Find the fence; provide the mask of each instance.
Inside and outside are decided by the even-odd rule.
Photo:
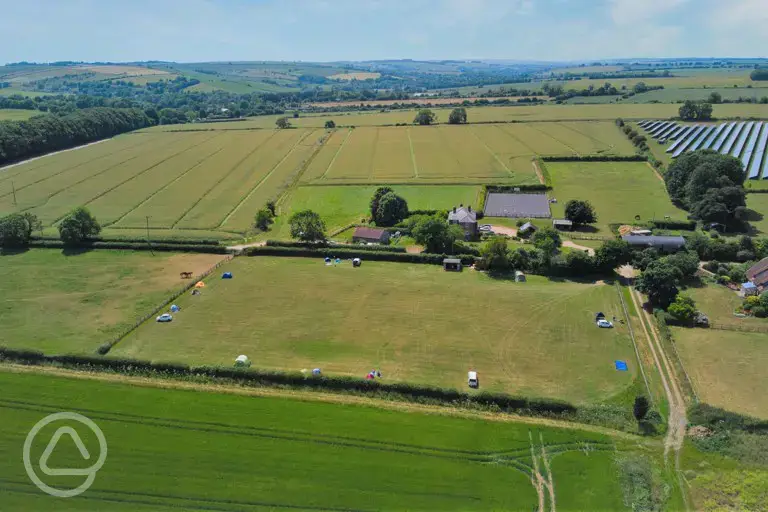
[[[766,333],[768,334],[768,325],[764,326],[734,325],[736,324],[721,324],[714,322],[710,321],[709,327],[713,329],[745,332]]]
[[[136,329],[140,325],[150,319],[172,302],[180,296],[190,290],[195,284],[209,275],[214,271],[224,264],[230,262],[235,256],[229,255],[195,278],[190,280],[188,284],[176,292],[165,301],[157,307],[137,321],[130,327],[110,340],[101,344],[97,350],[98,354],[103,355],[107,354],[111,349],[115,345]]]

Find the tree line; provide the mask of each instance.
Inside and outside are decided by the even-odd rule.
[[[0,121],[0,165],[10,162],[44,154],[58,150],[66,149],[126,132],[146,127],[152,124],[145,112],[140,109],[93,108],[81,110],[64,116],[47,115],[37,116],[25,121]]]

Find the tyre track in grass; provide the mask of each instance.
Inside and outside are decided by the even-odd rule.
[[[353,131],[352,129],[348,129],[347,135],[339,146],[331,161],[325,171],[320,177],[320,179],[326,179],[326,178],[332,167],[352,133]]]
[[[411,135],[411,128],[407,127],[406,131],[407,133],[410,149],[411,158],[413,167],[414,174],[414,178],[417,179],[419,178],[418,168],[416,156],[414,149],[412,140]]]
[[[476,132],[472,125],[468,125],[470,130],[474,136],[485,148],[495,159],[503,168],[505,170],[506,170],[510,177],[514,177],[515,173],[508,168],[507,166],[491,148],[482,139]]]

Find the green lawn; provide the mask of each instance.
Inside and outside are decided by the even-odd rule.
[[[145,323],[116,346],[110,354],[152,360],[231,365],[238,354],[247,354],[257,367],[295,371],[319,367],[328,373],[363,377],[373,368],[381,369],[386,382],[401,381],[466,389],[466,371],[474,369],[480,373],[482,389],[534,396],[556,397],[576,402],[590,402],[608,399],[632,385],[636,370],[634,352],[624,325],[612,330],[597,329],[593,321],[595,312],[621,317],[617,291],[613,286],[552,281],[532,275],[526,284],[494,279],[477,272],[447,273],[439,266],[364,261],[362,267],[353,269],[349,260],[337,267],[324,265],[322,259],[249,257],[238,258],[221,268],[235,273],[233,281],[211,277],[201,297],[181,296],[177,303],[183,308],[171,324]],[[626,373],[613,370],[616,358],[628,361],[631,371]]]
[[[323,218],[329,231],[354,223],[359,223],[370,216],[370,200],[378,186],[302,186],[292,191],[281,205],[278,223],[269,237],[288,238],[290,234],[287,220],[293,213],[306,209],[310,209],[318,213]],[[451,186],[447,185],[419,186],[408,186],[392,185],[393,191],[407,200],[410,210],[447,210],[460,204],[479,206],[481,186]]]
[[[43,115],[44,113],[37,110],[13,109],[0,109],[0,121],[14,121],[25,120],[35,115]]]
[[[0,415],[0,451],[6,462],[0,466],[0,493],[3,497],[3,510],[274,510],[288,508],[326,510],[535,510],[538,496],[531,482],[531,441],[539,454],[543,442],[551,468],[558,508],[565,510],[625,510],[614,458],[616,452],[637,451],[638,443],[587,432],[508,422],[499,422],[309,401],[132,386],[125,384],[0,371]],[[95,422],[104,434],[109,453],[91,488],[82,495],[67,499],[48,497],[29,481],[21,460],[21,448],[31,427],[46,415],[61,411],[80,412]],[[31,445],[31,459],[37,462],[55,430],[66,425],[75,429],[93,458],[100,453],[95,436],[79,423],[55,422],[42,429]],[[65,435],[54,450],[49,463],[52,468],[81,468],[88,465]],[[47,476],[36,470],[45,483],[70,490],[82,483],[83,477]]]
[[[685,288],[684,293],[692,297],[696,303],[698,309],[707,315],[712,322],[717,324],[738,327],[742,326],[747,328],[755,326],[764,326],[768,329],[768,320],[752,317],[741,318],[733,315],[737,307],[741,305],[743,301],[734,291],[726,287],[714,283],[695,287]]]
[[[550,194],[559,201],[551,206],[553,217],[563,218],[566,203],[572,199],[589,200],[595,208],[599,220],[595,226],[601,234],[610,234],[609,223],[633,223],[636,215],[643,221],[662,219],[668,214],[673,219],[684,220],[687,214],[673,205],[669,199],[663,183],[654,173],[650,166],[643,162],[548,162],[546,166],[551,176],[554,190]]]
[[[758,214],[751,222],[752,226],[759,231],[760,236],[764,236],[768,234],[768,193],[752,193],[747,195],[747,206]],[[760,180],[760,184],[764,183],[768,186],[768,180]]]
[[[0,282],[4,291],[0,301],[0,345],[41,350],[47,353],[94,353],[99,345],[125,329],[165,300],[173,292],[184,284],[179,278],[179,271],[192,271],[198,275],[221,259],[221,255],[199,254],[178,254],[98,250],[70,256],[63,255],[61,250],[49,249],[34,249],[23,253],[0,256]]]

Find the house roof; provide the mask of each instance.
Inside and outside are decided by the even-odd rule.
[[[768,285],[768,257],[761,260],[751,267],[746,272],[746,276],[751,282],[760,287]]]
[[[462,207],[457,208],[453,209],[449,212],[448,219],[450,221],[454,221],[460,223],[467,223],[476,222],[476,212],[468,208]]]
[[[379,240],[383,238],[386,234],[386,230],[382,229],[365,227],[356,227],[354,232],[353,237],[356,237],[370,239],[375,239]]]
[[[535,231],[537,229],[535,225],[534,225],[530,222],[526,222],[526,223],[522,225],[519,229],[519,231],[524,231],[531,230],[531,229]]]
[[[622,239],[632,245],[636,245],[656,247],[674,247],[679,248],[685,246],[685,239],[681,236],[665,236],[653,235],[649,236],[639,235],[623,235]]]

